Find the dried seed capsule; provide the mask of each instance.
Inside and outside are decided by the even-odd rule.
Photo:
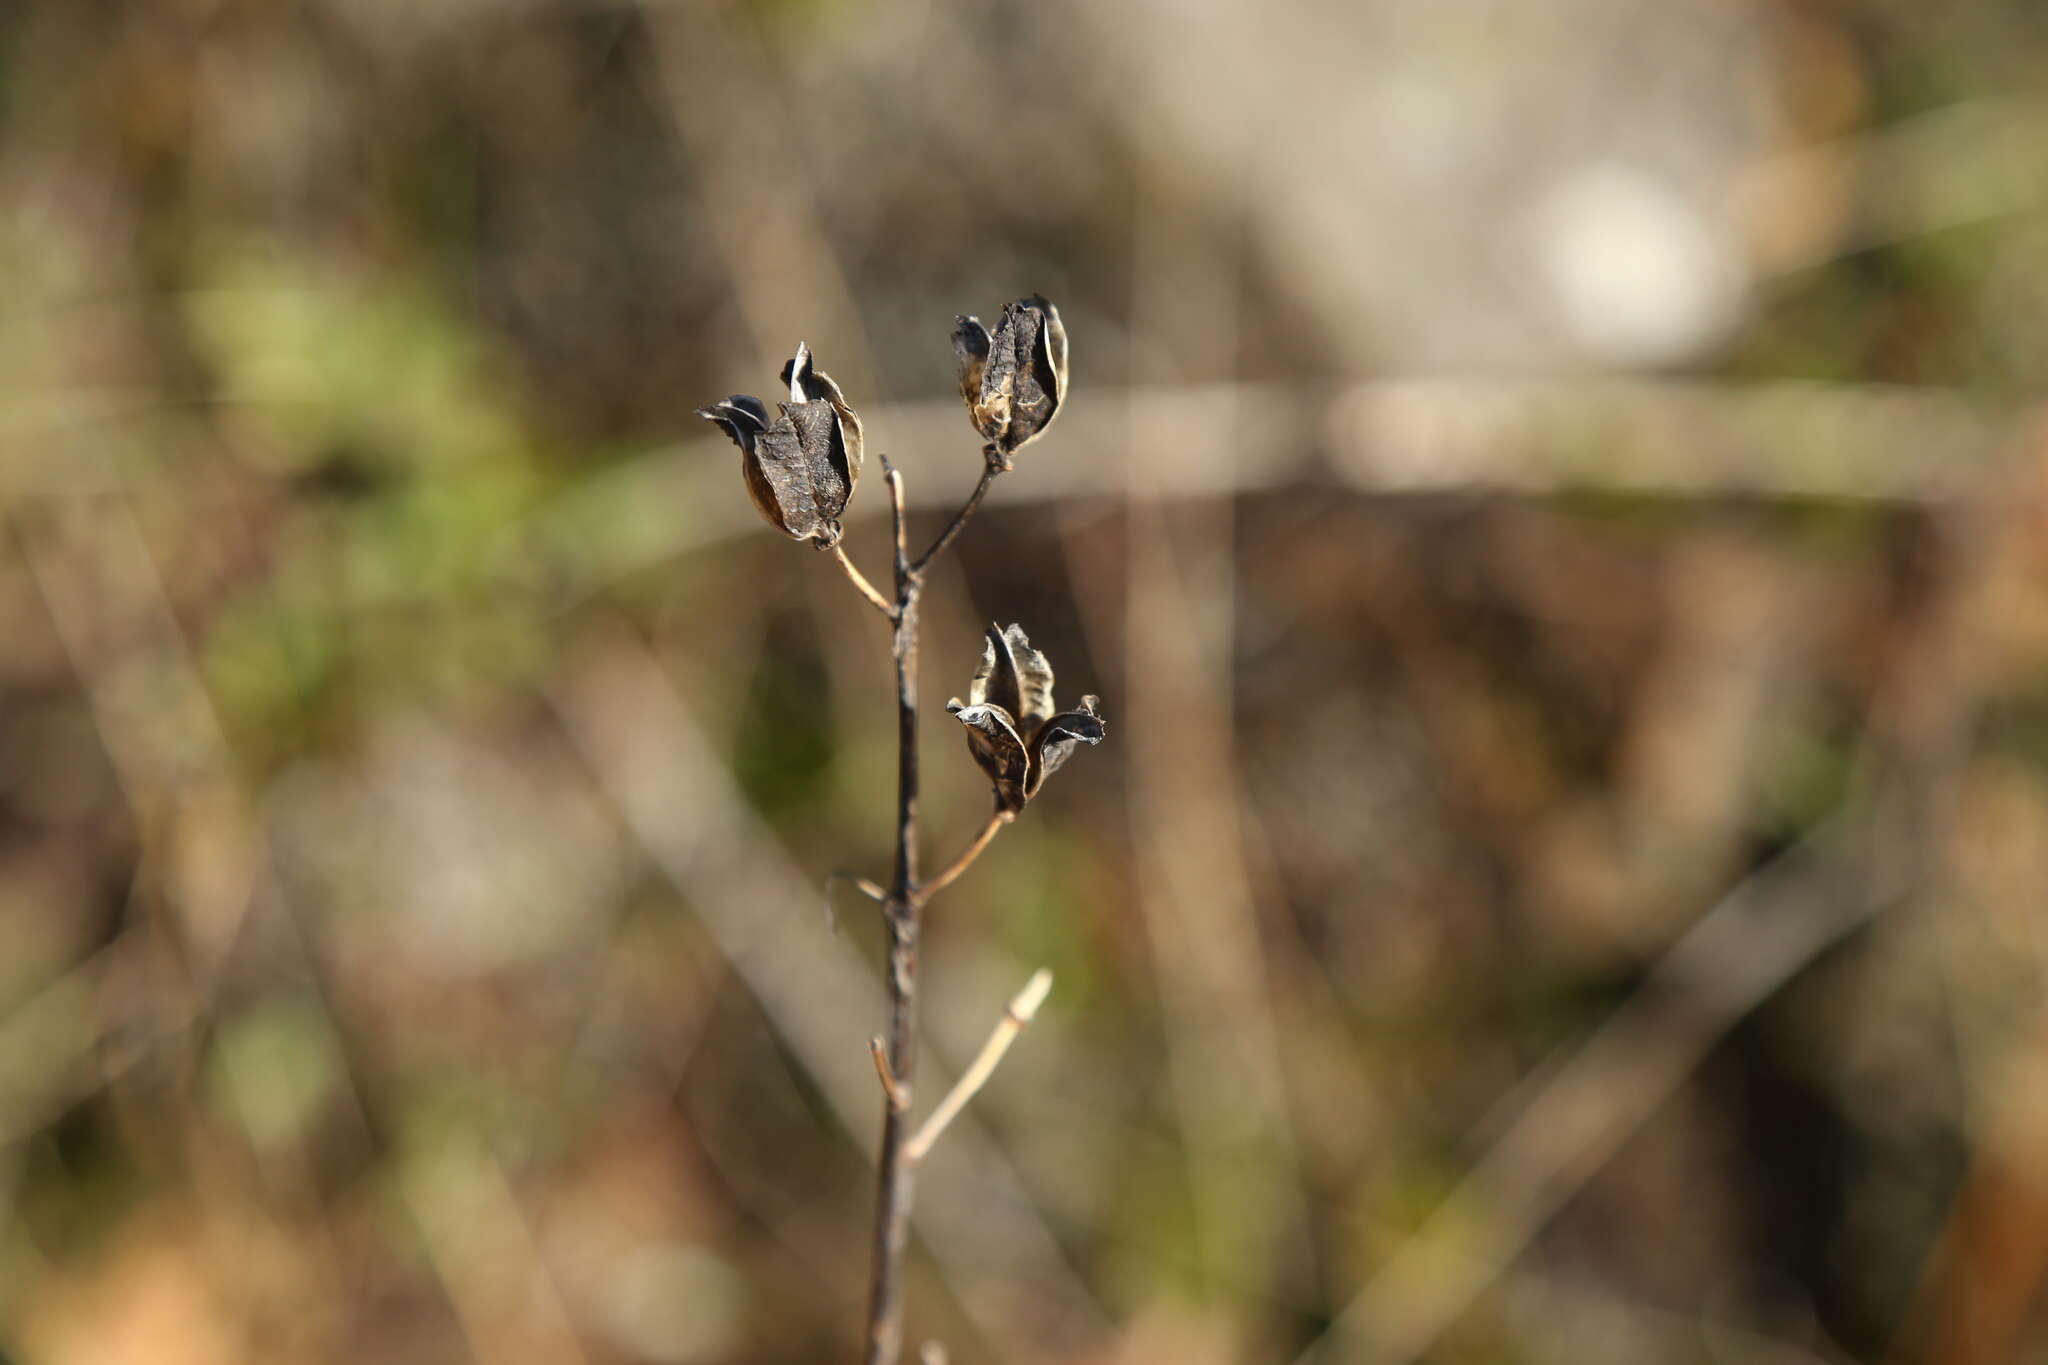
[[[988,443],[993,456],[1007,466],[1011,455],[1050,426],[1063,400],[1068,374],[1068,341],[1056,307],[1041,297],[1031,296],[1008,304],[992,333],[972,316],[958,317],[954,337],[962,394],[974,426]]]
[[[1013,624],[1006,629],[991,628],[986,634],[982,659],[972,681],[968,702],[950,699],[946,709],[967,727],[970,752],[991,780],[998,809],[1014,813],[1036,795],[1045,778],[1062,765],[1078,743],[1098,744],[1106,733],[1096,696],[1084,696],[1077,711],[1054,712],[1052,669],[1042,652],[1032,648],[1020,625]]]
[[[750,395],[734,395],[696,413],[720,426],[740,449],[746,486],[756,508],[769,523],[794,538],[827,547],[840,539],[840,519],[857,483],[863,460],[862,425],[835,383],[814,364],[807,346],[800,344],[782,374],[791,398],[778,404],[781,414],[771,421],[765,404]]]

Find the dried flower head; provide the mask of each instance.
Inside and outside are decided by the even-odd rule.
[[[961,390],[975,428],[988,441],[991,457],[1007,468],[1011,454],[1048,428],[1060,407],[1068,380],[1068,341],[1056,307],[1036,295],[1007,304],[992,334],[973,316],[958,317],[954,338]]]
[[[721,426],[742,452],[742,467],[751,500],[766,520],[795,539],[815,541],[821,548],[836,544],[841,534],[840,518],[854,490],[863,463],[862,425],[834,381],[815,367],[807,346],[801,343],[781,375],[789,391],[789,401],[779,403],[780,415],[771,421],[766,405],[751,395],[734,395],[696,413]]]
[[[946,709],[967,727],[970,751],[993,783],[998,809],[1014,813],[1036,794],[1046,777],[1062,765],[1078,743],[1099,744],[1105,733],[1097,696],[1084,696],[1077,710],[1055,713],[1052,695],[1053,672],[1043,653],[1031,647],[1022,627],[1013,623],[1006,630],[991,627],[986,635],[982,659],[971,683],[969,701],[949,700]]]

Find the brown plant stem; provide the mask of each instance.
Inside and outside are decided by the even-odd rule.
[[[857,590],[886,617],[895,620],[896,607],[874,587],[849,558],[841,544],[835,542],[831,548],[833,555]]]
[[[930,563],[952,543],[978,508],[998,475],[1010,467],[991,451],[984,451],[986,464],[975,488],[952,520],[911,568],[913,575],[921,576]]]
[[[965,850],[943,870],[924,882],[921,887],[922,897],[928,898],[954,881],[972,865],[1001,829],[1015,818],[1013,812],[999,809],[992,812],[985,824]]]
[[[878,1035],[871,1039],[870,1049],[876,1071],[890,1110],[908,1109],[908,1097],[898,1083],[888,1059],[885,1041]]]
[[[883,905],[888,941],[887,987],[890,1003],[888,1030],[874,1052],[887,1101],[880,1150],[869,1303],[866,1362],[870,1365],[895,1365],[902,1344],[903,1268],[907,1253],[916,1164],[910,1121],[914,1080],[918,950],[922,907],[929,896],[962,873],[1005,821],[992,818],[970,849],[926,887],[917,876],[917,809],[919,785],[917,727],[919,607],[926,569],[955,539],[979,505],[1003,465],[990,458],[974,491],[927,551],[913,563],[907,551],[907,517],[902,476],[883,455],[882,464],[890,498],[893,526],[895,603],[887,605],[841,553],[842,566],[892,623],[892,651],[896,671],[899,741],[897,839],[893,875]]]
[[[959,535],[1002,467],[991,459],[973,493],[928,550],[913,563],[907,551],[907,515],[901,474],[882,456],[893,518],[895,603],[886,613],[892,625],[892,653],[895,661],[899,737],[897,835],[893,874],[882,909],[888,937],[887,989],[891,1008],[884,1044],[874,1053],[886,1098],[874,1226],[866,1353],[866,1365],[896,1365],[902,1342],[904,1262],[907,1254],[916,1162],[910,1151],[917,1005],[917,968],[921,910],[930,893],[965,869],[959,860],[930,888],[918,882],[917,808],[919,785],[917,727],[919,609],[926,568]]]
[[[903,487],[900,473],[883,458],[894,523],[894,579],[897,596],[892,620],[892,652],[895,663],[899,738],[897,834],[893,874],[882,912],[888,936],[887,990],[891,1006],[885,1047],[876,1052],[878,1071],[884,1078],[886,1106],[881,1140],[872,1255],[866,1355],[867,1365],[895,1365],[902,1340],[902,1284],[914,1190],[915,1165],[907,1157],[915,1067],[916,978],[920,904],[916,881],[918,774],[917,729],[917,635],[922,579],[907,559]]]

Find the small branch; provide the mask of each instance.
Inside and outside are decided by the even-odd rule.
[[[858,591],[887,618],[893,621],[897,614],[897,607],[880,593],[851,561],[841,544],[835,543],[831,548],[834,556]]]
[[[885,454],[880,457],[883,466],[885,482],[889,491],[893,524],[895,577],[900,599],[911,572],[907,549],[907,518],[905,492],[901,475]]]
[[[832,871],[826,880],[823,907],[828,928],[836,933],[838,921],[833,901],[833,887],[840,882],[847,882],[862,894],[877,903],[886,905],[888,892],[870,879],[844,869]]]
[[[888,1105],[892,1113],[900,1113],[907,1109],[910,1101],[908,1095],[898,1081],[890,1064],[884,1040],[878,1035],[871,1039],[871,1053],[877,1074],[883,1087]]]
[[[985,1085],[1015,1039],[1029,1025],[1051,988],[1052,974],[1041,967],[1013,999],[973,1063],[909,1141],[904,1154],[913,1163],[921,1160],[965,1105]]]
[[[999,809],[991,813],[987,822],[967,848],[948,866],[918,888],[920,900],[926,899],[955,880],[967,870],[991,842],[999,830],[1014,819],[1014,812]]]
[[[870,878],[842,869],[833,871],[827,878],[827,889],[828,895],[833,885],[842,881],[851,885],[863,895],[879,904],[887,904],[888,892]]]
[[[912,575],[921,575],[935,558],[946,549],[959,534],[985,497],[995,479],[1007,466],[988,452],[984,452],[988,458],[979,481],[967,500],[932,545],[910,568]]]

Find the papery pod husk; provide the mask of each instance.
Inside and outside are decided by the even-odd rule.
[[[970,687],[970,702],[1003,706],[1024,730],[1052,711],[1053,672],[1044,654],[1031,646],[1021,626],[1014,623],[1006,628],[991,626],[985,635],[982,659]]]
[[[857,482],[863,458],[862,425],[834,382],[814,366],[808,346],[801,344],[782,372],[791,400],[779,404],[780,415],[770,422],[765,404],[750,395],[734,395],[697,413],[722,427],[741,450],[743,474],[751,501],[766,521],[794,539],[812,541],[823,547],[835,544],[841,536],[840,519]]]
[[[757,439],[754,451],[743,460],[749,494],[765,519],[795,539],[832,543],[838,539],[837,511],[844,506],[843,482],[826,496],[837,494],[837,501],[829,515],[820,504],[817,488],[818,464],[806,450],[803,436],[792,418],[789,405],[784,405],[783,416]]]
[[[839,516],[856,487],[864,464],[864,432],[859,416],[847,402],[839,386],[824,372],[816,368],[814,359],[806,344],[800,342],[792,360],[785,365],[782,378],[790,390],[792,403],[826,402],[836,420],[832,446],[828,448],[827,458],[845,485],[845,492],[832,516]]]
[[[993,332],[984,329],[976,318],[959,317],[954,339],[963,396],[976,429],[1005,460],[1051,425],[1064,398],[1069,364],[1067,337],[1056,307],[1036,294],[1007,305]]]
[[[771,422],[766,406],[758,399],[750,395],[732,395],[716,404],[695,410],[697,415],[720,426],[741,450],[743,456],[751,454],[759,435],[767,430]]]
[[[1056,307],[1038,295],[1009,304],[1005,311],[1005,324],[1014,324],[1013,339],[1016,369],[1013,385],[1009,426],[1005,436],[1005,450],[1011,454],[1043,432],[1051,424],[1063,401],[1068,371],[1068,346],[1066,334]]]
[[[1031,779],[1029,750],[1014,725],[1012,715],[1001,706],[981,704],[964,705],[955,699],[948,701],[947,710],[966,726],[970,752],[992,783],[998,809],[1013,813],[1021,810],[1028,798]]]
[[[958,367],[959,387],[976,430],[986,438],[991,438],[994,434],[985,423],[979,406],[985,369],[990,352],[991,340],[989,333],[976,316],[969,315],[956,316],[956,325],[953,340]]]
[[[1088,695],[1083,697],[1077,710],[1050,716],[1038,727],[1030,743],[1028,778],[1025,794],[1028,799],[1035,796],[1045,780],[1062,766],[1078,744],[1097,745],[1105,736],[1105,725],[1099,714],[1099,697]]]
[[[697,411],[698,415],[720,426],[740,450],[742,473],[751,501],[766,522],[797,539],[812,539],[824,530],[811,487],[812,474],[809,462],[803,457],[801,441],[784,405],[782,415],[771,421],[766,405],[752,395],[739,394]]]

